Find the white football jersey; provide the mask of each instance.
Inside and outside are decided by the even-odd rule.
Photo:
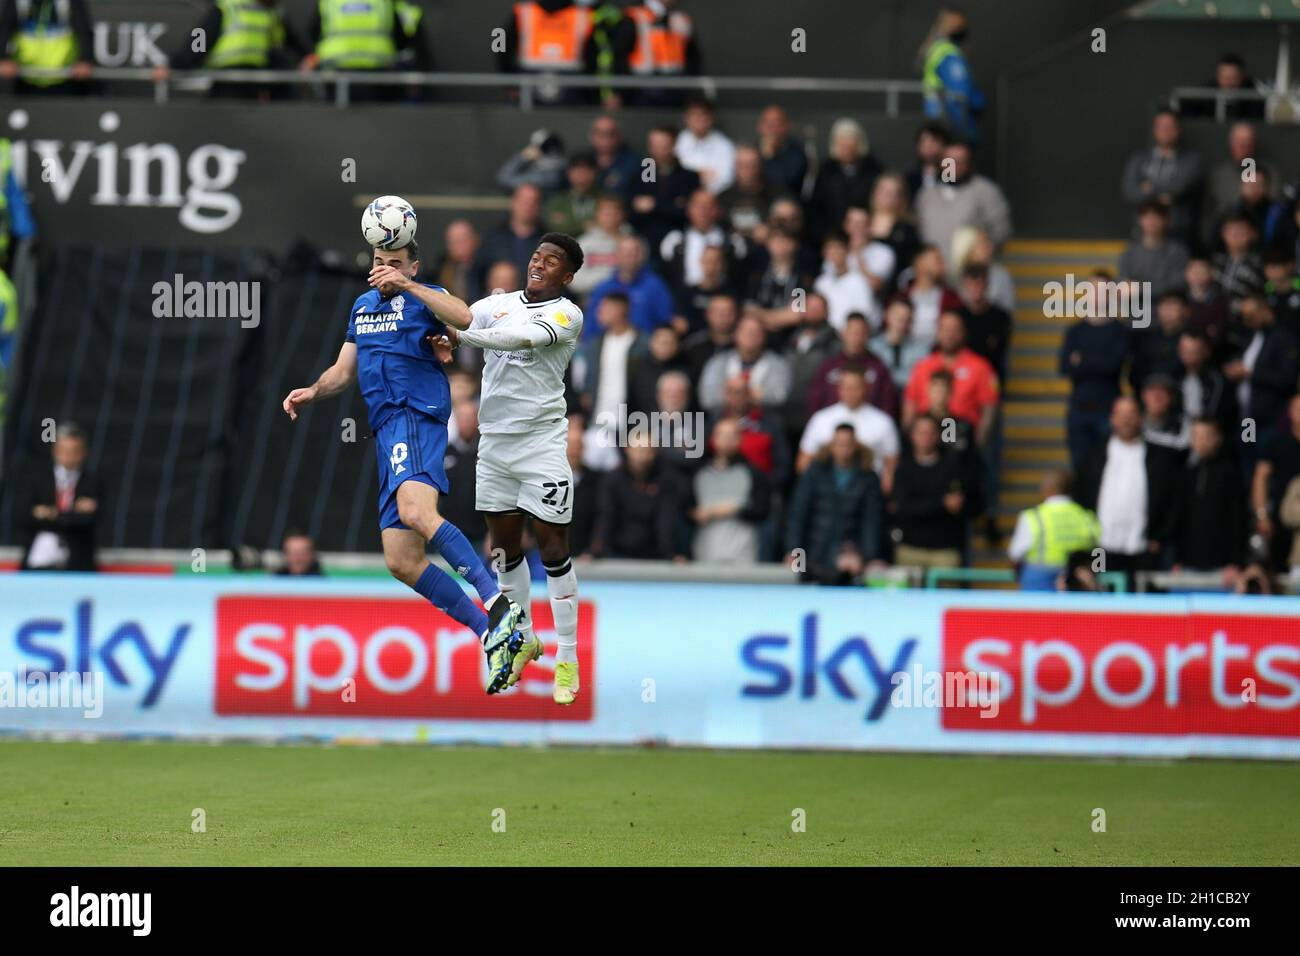
[[[471,307],[473,318],[470,329],[487,329],[537,324],[549,334],[549,344],[517,351],[500,351],[485,349],[479,412],[480,433],[487,434],[527,433],[564,417],[566,413],[564,374],[578,344],[583,323],[583,312],[564,296],[540,302],[526,302],[522,291],[492,295],[477,301]]]

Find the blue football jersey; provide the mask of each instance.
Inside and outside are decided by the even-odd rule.
[[[370,428],[376,431],[397,411],[407,407],[444,423],[450,414],[450,394],[448,380],[426,337],[445,334],[445,326],[425,305],[413,296],[398,295],[386,300],[378,290],[371,289],[358,298],[352,306],[346,339],[357,346],[358,384],[367,406]],[[428,285],[438,291],[447,291],[440,286]]]

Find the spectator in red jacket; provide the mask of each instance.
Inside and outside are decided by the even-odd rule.
[[[948,310],[941,315],[936,339],[937,351],[917,363],[904,395],[903,420],[906,428],[920,415],[928,413],[930,405],[929,378],[940,369],[946,369],[954,378],[950,413],[971,423],[976,429],[976,441],[982,448],[988,441],[995,419],[999,394],[997,374],[987,360],[965,346],[965,326],[959,310]]]

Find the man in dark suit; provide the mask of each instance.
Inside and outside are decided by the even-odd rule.
[[[1260,447],[1283,429],[1287,402],[1295,391],[1300,372],[1300,345],[1287,329],[1277,323],[1275,310],[1265,295],[1246,296],[1241,302],[1242,336],[1240,354],[1221,369],[1227,380],[1235,386],[1241,415],[1254,421],[1256,431],[1252,441],[1241,443],[1241,454],[1245,460],[1246,474],[1251,474]]]
[[[102,485],[84,469],[88,451],[85,434],[77,425],[69,424],[58,428],[52,451],[53,468],[38,470],[32,478],[20,517],[26,524],[26,538],[21,568],[27,570],[95,571],[95,539],[103,494]]]
[[[1110,418],[1111,437],[1093,449],[1082,461],[1072,498],[1083,507],[1096,513],[1101,527],[1100,543],[1105,555],[1105,570],[1126,572],[1130,591],[1134,589],[1133,573],[1162,565],[1162,554],[1172,544],[1176,526],[1176,492],[1181,480],[1181,456],[1175,451],[1143,440],[1141,411],[1135,399],[1123,395],[1114,401]]]

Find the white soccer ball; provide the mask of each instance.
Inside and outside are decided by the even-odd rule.
[[[362,218],[362,232],[366,243],[370,246],[388,251],[399,249],[409,244],[415,237],[417,226],[416,213],[410,203],[398,196],[383,196],[374,200],[365,208]]]

